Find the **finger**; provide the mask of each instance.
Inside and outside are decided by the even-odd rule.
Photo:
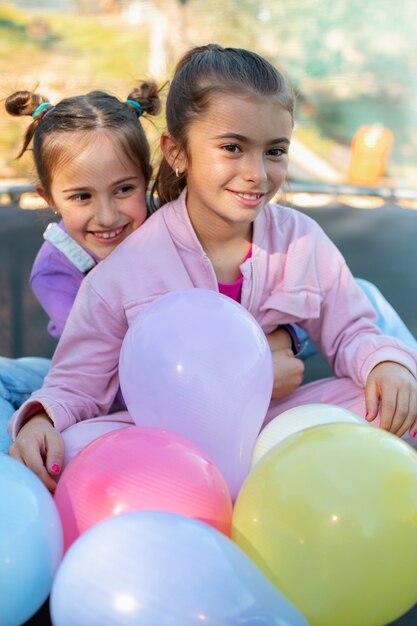
[[[19,447],[14,443],[9,447],[7,454],[11,457],[22,463],[24,463],[24,462],[21,455]]]
[[[305,367],[305,363],[300,359],[296,358],[298,372],[304,377]]]
[[[379,400],[376,384],[372,381],[366,383],[365,390],[365,405],[366,409],[365,418],[369,422],[374,420],[378,416]]]
[[[385,388],[383,395],[380,402],[380,427],[383,429],[391,432],[392,428],[393,418],[396,410],[397,402],[397,392],[395,389]]]
[[[46,436],[46,466],[47,470],[52,477],[58,477],[61,471],[64,458],[64,441],[61,434],[57,431],[53,431]]]
[[[45,466],[41,455],[33,451],[28,453],[22,457],[23,462],[28,468],[32,470],[51,492],[54,493],[56,488],[56,484],[55,482],[48,473]]]
[[[410,410],[410,402],[412,397],[409,390],[407,388],[403,389],[399,389],[397,393],[396,406],[391,425],[391,432],[401,438],[403,434],[408,431],[415,419],[412,410]]]
[[[410,400],[410,412],[412,416],[412,423],[409,430],[411,437],[416,438],[417,436],[417,397],[413,394],[412,398]]]
[[[410,435],[414,440],[417,436],[417,421],[415,421],[411,427],[409,433]],[[415,445],[413,444],[412,444],[413,446]]]
[[[299,387],[302,383],[304,378],[304,373],[305,369],[304,367],[304,363],[298,359],[295,360],[298,361],[295,366],[294,373],[297,382]]]
[[[410,419],[408,428],[410,435],[414,440],[417,436],[417,395],[413,393],[410,397],[409,402],[409,419]],[[411,445],[415,446],[414,441],[410,441]],[[417,439],[416,442],[417,444]]]

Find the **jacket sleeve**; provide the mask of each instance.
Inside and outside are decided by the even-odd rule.
[[[358,385],[363,387],[370,372],[377,364],[386,361],[394,361],[404,366],[416,375],[416,364],[417,354],[394,337],[384,335],[376,326],[376,314],[368,299],[353,277],[342,255],[326,235],[321,232],[316,247],[316,269],[321,288],[320,316],[315,319],[305,320],[300,324],[308,333],[327,359],[337,377],[349,377]]]
[[[67,320],[80,286],[83,277],[80,273],[79,279],[68,271],[65,267],[57,268],[52,262],[49,268],[44,267],[38,270],[35,264],[30,279],[30,284],[32,291],[49,318],[48,331],[52,337],[59,339],[63,332]]]
[[[42,388],[34,393],[31,397],[13,416],[10,431],[14,439],[20,428],[30,416],[34,406],[42,405],[52,420],[56,428],[61,431],[79,421],[108,413],[119,386],[118,369],[119,354],[122,342],[128,326],[123,309],[116,313],[94,289],[88,276],[82,283],[52,361],[52,368],[45,380]]]

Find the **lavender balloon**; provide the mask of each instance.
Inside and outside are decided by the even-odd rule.
[[[129,412],[137,425],[160,427],[177,433],[191,440],[209,455],[223,474],[234,499],[249,471],[252,451],[270,402],[273,382],[273,369],[271,353],[264,332],[248,311],[231,299],[216,292],[203,289],[189,289],[169,293],[156,300],[133,322],[126,335],[120,355],[120,385]]]

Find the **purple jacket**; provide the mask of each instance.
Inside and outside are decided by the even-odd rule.
[[[83,282],[53,359],[53,366],[41,390],[35,392],[13,417],[11,432],[14,437],[34,404],[41,403],[59,430],[64,430],[78,421],[107,413],[119,385],[118,370],[119,355],[124,336],[130,324],[156,298],[169,291],[197,287],[219,291],[214,270],[192,227],[185,204],[185,190],[179,199],[162,207],[91,272]],[[375,325],[376,315],[363,291],[358,287],[341,254],[319,226],[307,216],[295,210],[270,204],[260,213],[254,222],[252,256],[240,266],[243,278],[241,303],[255,318],[267,334],[281,324],[296,323],[305,329],[327,359],[337,376],[350,378],[360,387],[364,387],[368,375],[376,364],[389,360],[405,365],[415,376],[417,355],[393,337],[384,336]]]
[[[62,334],[66,322],[81,284],[87,272],[100,261],[97,257],[83,248],[68,235],[62,222],[58,225],[54,223],[49,224],[44,234],[45,241],[35,258],[30,277],[30,285],[39,302],[49,317],[48,332],[54,338],[59,339]]]

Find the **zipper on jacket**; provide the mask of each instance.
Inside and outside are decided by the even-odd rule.
[[[243,277],[242,294],[243,296],[243,289],[244,287],[245,296],[244,300],[245,304],[243,304],[243,300],[241,297],[241,303],[243,307],[247,310],[252,313],[253,306],[255,298],[256,286],[255,273],[255,269],[254,264],[252,258],[248,259],[249,263],[250,270],[244,272]],[[249,281],[249,289],[247,285]]]
[[[219,289],[217,277],[215,273],[213,265],[210,259],[207,254],[203,251],[203,257],[209,269],[209,271],[214,281],[215,289],[217,291],[219,291]]]
[[[250,260],[251,276],[251,287],[248,306],[248,311],[251,312],[253,305],[255,294],[255,288],[256,284],[255,275],[255,271],[254,266],[253,259],[251,256]]]

